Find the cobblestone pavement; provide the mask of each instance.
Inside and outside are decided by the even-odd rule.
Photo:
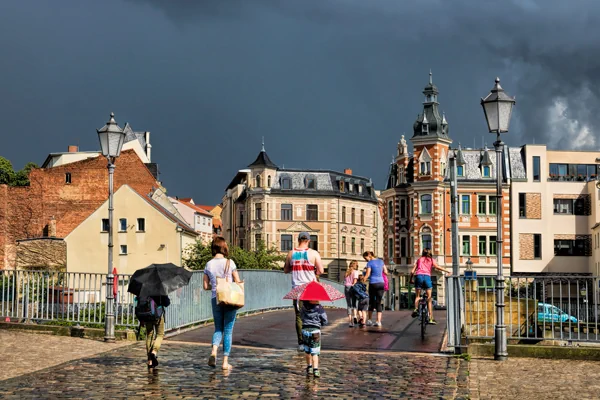
[[[551,399],[555,400],[566,399],[600,399],[600,362],[573,360],[559,360],[520,358],[510,358],[506,361],[500,363],[490,359],[473,359],[469,364],[469,388],[471,399]]]
[[[374,353],[326,352],[322,354],[321,366],[322,378],[316,379],[305,375],[303,355],[294,351],[263,349],[233,348],[231,362],[235,368],[229,373],[206,366],[209,346],[172,343],[164,343],[159,356],[160,365],[156,371],[147,372],[144,350],[141,344],[122,348],[100,355],[78,360],[35,373],[0,382],[0,397],[9,399],[40,398],[145,398],[244,398],[261,397],[310,399],[315,398],[376,399],[380,398],[443,399],[467,398],[467,363],[457,358],[403,353]]]
[[[0,330],[0,352],[1,358],[0,381],[10,378],[67,362],[76,359],[90,356],[130,344],[131,342],[106,343],[93,340],[44,334],[35,334],[18,331]]]

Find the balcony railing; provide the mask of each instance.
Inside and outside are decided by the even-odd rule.
[[[555,175],[551,175],[548,177],[548,181],[571,182],[582,182],[597,181],[599,176],[595,175],[576,175],[578,176],[572,175],[565,175],[561,176]]]

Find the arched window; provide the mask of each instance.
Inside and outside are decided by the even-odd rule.
[[[427,248],[432,249],[432,233],[431,228],[425,226],[425,227],[422,228],[421,233],[421,241],[422,249],[423,249]]]
[[[259,175],[257,175],[255,179],[255,185],[257,188],[261,187],[261,176]]]
[[[267,180],[267,187],[269,187],[270,189],[271,185],[271,177],[272,176],[268,175]]]

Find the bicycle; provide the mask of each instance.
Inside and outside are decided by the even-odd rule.
[[[429,315],[429,311],[427,298],[427,294],[425,290],[421,290],[421,297],[419,301],[419,309],[418,309],[421,328],[421,337],[423,341],[425,338],[426,328],[429,323],[430,318]]]

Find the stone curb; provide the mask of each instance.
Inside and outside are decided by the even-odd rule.
[[[91,339],[104,339],[104,329],[90,328],[79,326],[61,326],[38,324],[25,323],[7,322],[0,322],[0,329],[23,331],[41,334],[48,334],[52,335],[77,337]],[[136,336],[134,330],[127,330],[123,331],[119,330],[115,332],[115,340],[121,340],[136,341]]]
[[[556,346],[534,345],[522,345],[508,345],[508,353],[509,357],[518,357],[533,358],[582,360],[591,361],[600,361],[600,347],[568,346]],[[469,344],[467,353],[473,357],[482,358],[493,358],[494,354],[494,344],[484,344]]]

